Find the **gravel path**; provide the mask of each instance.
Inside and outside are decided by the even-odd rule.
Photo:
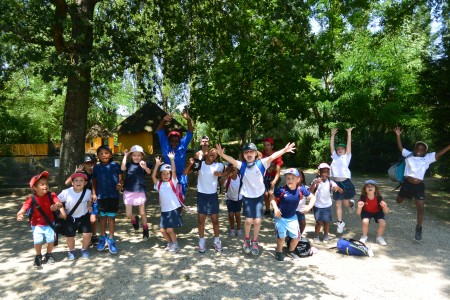
[[[24,201],[24,197],[10,196],[0,197],[0,218],[2,225],[0,229],[0,298],[5,299],[31,298],[36,299],[240,299],[248,298],[265,299],[330,299],[339,298],[362,299],[450,299],[450,223],[435,218],[426,211],[422,243],[414,243],[415,209],[411,200],[400,205],[395,203],[394,185],[384,178],[380,178],[382,192],[392,211],[387,217],[387,228],[385,236],[388,246],[382,247],[375,243],[375,227],[372,223],[369,230],[369,241],[375,254],[373,258],[345,256],[328,249],[337,243],[336,226],[331,226],[331,242],[327,245],[317,245],[319,254],[293,262],[289,257],[282,263],[277,263],[274,257],[275,248],[274,227],[272,218],[263,220],[260,242],[263,251],[257,258],[242,254],[240,239],[226,237],[227,220],[226,207],[222,201],[220,217],[223,251],[220,255],[212,250],[212,228],[208,219],[206,234],[208,251],[203,255],[198,253],[195,248],[198,242],[196,215],[184,214],[185,225],[177,231],[181,250],[176,254],[170,254],[163,251],[165,244],[159,232],[159,210],[155,192],[150,193],[147,211],[149,216],[151,236],[148,241],[142,241],[140,232],[136,234],[125,218],[123,206],[117,221],[118,255],[113,256],[106,252],[100,253],[93,249],[90,260],[77,259],[71,262],[66,259],[65,237],[60,238],[60,245],[54,249],[56,265],[44,265],[43,270],[35,270],[32,266],[34,255],[30,231],[27,222],[15,222],[15,215]],[[361,230],[359,217],[344,210],[344,219],[347,225],[343,237],[360,238]],[[314,219],[310,212],[307,216],[307,236],[312,241]],[[195,189],[189,189],[187,204],[191,206],[195,204]],[[352,180],[359,190],[366,178],[359,177]],[[314,174],[306,174],[308,183]],[[76,242],[79,250],[80,239]]]

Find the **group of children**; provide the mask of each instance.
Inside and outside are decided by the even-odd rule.
[[[187,145],[191,137],[184,139],[172,132],[166,137],[158,132],[161,138],[167,138],[163,151],[163,158],[156,157],[154,167],[144,160],[145,154],[142,146],[134,145],[129,152],[125,150],[122,165],[113,161],[111,148],[101,145],[97,150],[98,165],[92,157],[86,156],[83,162],[67,180],[65,184],[73,184],[70,188],[64,190],[58,195],[48,192],[48,173],[44,172],[30,179],[30,187],[35,194],[30,196],[17,214],[17,220],[23,220],[25,212],[34,206],[31,223],[36,254],[34,263],[39,268],[43,262],[53,263],[52,253],[54,233],[50,223],[54,221],[53,212],[59,210],[66,220],[65,233],[67,240],[69,261],[75,259],[75,232],[83,232],[81,258],[89,258],[88,246],[96,235],[97,216],[100,221],[100,235],[96,249],[101,252],[107,247],[111,254],[117,253],[114,237],[115,221],[119,206],[120,193],[122,192],[127,216],[135,230],[139,229],[141,217],[143,238],[147,239],[149,235],[145,206],[146,198],[145,175],[151,173],[154,189],[158,191],[161,211],[160,231],[167,243],[165,250],[169,252],[178,252],[180,248],[178,244],[175,229],[183,225],[182,212],[188,174],[195,172],[198,176],[197,187],[198,251],[203,254],[206,250],[205,227],[207,216],[212,220],[214,238],[213,245],[216,252],[223,251],[219,233],[219,205],[218,188],[220,183],[224,186],[230,227],[229,236],[243,237],[243,252],[258,255],[260,251],[258,238],[267,197],[273,209],[277,240],[276,260],[284,261],[282,249],[285,238],[290,237],[288,255],[294,259],[298,259],[295,248],[306,226],[305,213],[313,209],[315,221],[314,243],[328,242],[332,215],[332,198],[335,202],[338,233],[343,233],[345,226],[342,216],[342,206],[355,210],[362,220],[362,242],[367,242],[369,222],[373,218],[379,225],[376,242],[382,245],[386,245],[383,235],[386,226],[385,215],[389,210],[379,191],[378,184],[372,180],[366,181],[357,204],[352,200],[356,193],[349,168],[351,157],[351,134],[353,127],[347,130],[347,143],[335,145],[336,128],[331,131],[330,148],[332,160],[331,166],[322,162],[318,168],[318,175],[307,188],[304,173],[294,168],[288,168],[284,173],[286,185],[276,188],[282,155],[295,151],[295,143],[289,143],[279,151],[266,151],[263,157],[253,143],[244,144],[240,161],[227,155],[220,144],[210,150],[208,137],[202,137],[202,150],[181,169],[178,165],[180,156],[185,157]],[[400,203],[405,198],[415,197],[418,214],[415,240],[421,240],[424,194],[423,177],[428,166],[450,149],[450,145],[436,153],[427,153],[427,144],[418,141],[412,153],[403,148],[400,139],[401,129],[395,128],[398,146],[406,160],[405,181],[396,200]],[[43,243],[47,243],[47,252],[43,260],[41,251]],[[245,217],[244,230],[241,229],[241,210]],[[218,161],[219,156],[229,163],[227,167]],[[267,170],[274,166],[276,171],[267,176]],[[132,206],[138,206],[139,214],[133,214]],[[273,145],[273,139],[265,139],[269,144]],[[168,116],[163,121],[171,121]],[[186,113],[185,118],[191,120]],[[319,237],[323,227],[323,235]]]

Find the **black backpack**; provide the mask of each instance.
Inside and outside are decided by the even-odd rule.
[[[308,239],[301,237],[296,247],[295,252],[298,256],[302,258],[311,256],[312,254],[311,249],[311,245]],[[286,243],[287,243],[287,247],[289,250],[290,246],[290,243],[292,239],[288,236]]]

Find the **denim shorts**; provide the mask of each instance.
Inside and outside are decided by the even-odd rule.
[[[178,209],[174,209],[174,210],[166,212],[161,212],[160,224],[160,228],[177,228],[182,226],[183,225],[183,221],[180,213]]]
[[[324,208],[322,208],[314,207],[314,216],[316,221],[325,222],[331,222],[332,220],[332,206]]]
[[[248,198],[244,196],[243,195],[242,201],[243,199],[243,213],[245,217],[252,218],[262,218],[263,214],[264,198],[264,194],[262,194],[262,195],[256,198]]]
[[[242,207],[242,200],[235,201],[231,200],[226,200],[227,208],[228,212],[231,213],[237,213],[241,211]]]
[[[47,225],[48,226],[31,226],[33,239],[35,245],[40,245],[46,243],[53,243],[54,241],[55,235],[54,231],[51,227]]]
[[[287,235],[292,238],[295,239],[299,239],[300,237],[300,230],[298,220],[296,215],[293,215],[293,216],[289,218],[285,218],[281,217],[281,218],[274,217],[276,233],[278,239],[284,239]]]
[[[336,200],[343,200],[352,199],[355,195],[356,194],[355,187],[351,181],[350,179],[345,179],[347,180],[335,182],[339,187],[343,189],[343,193],[335,192],[333,192],[333,199]]]
[[[209,194],[202,193],[198,192],[197,195],[197,212],[200,214],[211,215],[220,213],[219,212],[219,204],[218,195],[217,193]]]

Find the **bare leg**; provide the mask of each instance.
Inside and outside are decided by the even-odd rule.
[[[212,221],[214,237],[219,237],[219,223],[218,214],[212,214],[211,217],[211,221]]]
[[[205,226],[206,219],[206,215],[204,214],[200,214],[199,212],[198,217],[198,233],[200,238],[204,238]]]
[[[143,226],[147,225],[147,216],[145,208],[145,204],[141,204],[140,206],[139,204],[139,213],[141,217],[142,221],[142,224]]]
[[[114,237],[115,229],[115,217],[108,217],[108,221],[109,237],[112,239]]]
[[[342,202],[344,201],[339,200],[337,201],[335,201],[336,211],[336,215],[337,219],[339,222],[342,221]]]
[[[417,225],[420,226],[422,225],[424,212],[424,200],[416,200],[417,218]]]
[[[369,221],[371,221],[367,218],[364,218],[362,221],[362,234],[363,236],[367,236],[368,235]]]
[[[259,233],[261,226],[261,218],[257,218],[253,219],[253,240],[257,240],[258,238]]]
[[[384,230],[385,232],[386,225],[386,221],[383,219],[379,219],[378,222],[379,222],[379,226],[377,234],[377,237],[379,237],[383,236]]]

